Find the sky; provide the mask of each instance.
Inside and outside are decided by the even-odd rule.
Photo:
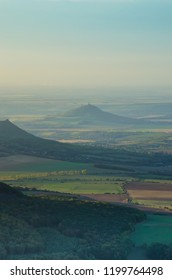
[[[129,87],[172,87],[172,82],[172,0],[166,0],[45,0],[0,0],[0,87],[50,86],[64,88]]]

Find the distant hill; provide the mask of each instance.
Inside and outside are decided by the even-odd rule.
[[[78,123],[83,124],[91,124],[104,125],[121,125],[126,124],[124,125],[131,124],[129,125],[139,124],[143,124],[148,123],[148,121],[135,119],[121,116],[117,115],[112,113],[106,112],[102,110],[96,106],[89,104],[87,105],[81,106],[64,114],[65,117],[72,118],[77,118],[81,121]]]
[[[18,139],[34,139],[35,136],[21,129],[17,126],[15,125],[7,119],[8,120],[2,121],[0,121],[0,141],[5,140],[5,141],[10,139],[10,141]]]
[[[26,132],[15,125],[8,120],[0,122],[0,150],[1,164],[3,164],[3,157],[15,155],[26,155],[45,158],[72,162],[76,162],[91,163],[100,168],[101,164],[102,168],[108,168],[112,169],[121,167],[127,170],[130,165],[134,170],[140,166],[149,166],[153,167],[169,165],[171,161],[171,155],[161,154],[160,156],[155,154],[153,155],[138,153],[134,151],[129,151],[118,149],[113,149],[101,147],[90,146],[84,145],[86,146],[72,144],[60,143],[56,141],[44,139],[37,137]]]
[[[0,156],[9,156],[17,154],[22,154],[48,158],[73,161],[78,160],[82,161],[84,157],[82,157],[81,152],[78,146],[76,148],[73,144],[68,144],[60,143],[56,141],[48,140],[37,137],[21,129],[17,126],[12,123],[8,120],[0,121]]]

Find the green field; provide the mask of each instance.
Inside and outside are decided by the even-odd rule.
[[[122,193],[122,189],[120,185],[121,184],[115,183],[117,184],[103,183],[98,183],[72,182],[56,183],[48,182],[50,183],[28,184],[26,185],[29,187],[34,187],[34,185],[36,189],[45,190],[62,192],[76,194],[100,194],[109,193],[120,194]]]
[[[134,200],[133,202],[138,204],[145,205],[149,207],[155,208],[159,208],[162,209],[167,208],[171,210],[172,210],[172,201],[158,200]]]
[[[61,175],[61,173],[51,172],[50,173],[46,172],[33,173],[31,172],[0,172],[0,179],[12,186],[27,188],[32,188],[40,190],[56,191],[60,192],[80,194],[101,194],[108,193],[119,194],[123,193],[122,187],[125,182],[117,178],[112,176],[108,177],[97,175],[84,175],[82,174],[76,175],[73,173],[74,171],[69,170],[67,174]],[[66,172],[65,170],[61,172]]]
[[[90,170],[94,169],[92,164],[74,162],[55,160],[54,160],[38,157],[23,155],[12,155],[14,156],[5,157],[1,157],[0,160],[0,170],[6,172],[4,171],[19,172],[48,172],[66,170],[79,170],[86,169]]]
[[[37,164],[35,163],[28,164],[24,164],[15,169],[14,171],[23,171],[28,172],[26,171],[33,172],[44,172],[55,171],[72,170],[77,170],[88,169],[93,168],[91,164],[77,163],[71,162],[57,161],[53,161],[49,160],[49,161]]]
[[[168,184],[172,184],[172,180],[158,179],[144,179],[144,182],[153,183],[157,183]]]
[[[140,246],[145,244],[149,245],[153,243],[159,242],[160,243],[168,244],[172,243],[172,216],[158,215],[148,215],[147,220],[137,225],[136,224],[135,231],[131,234],[130,239],[134,242],[136,246]]]

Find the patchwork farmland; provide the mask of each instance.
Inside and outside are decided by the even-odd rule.
[[[137,181],[139,182],[132,182],[128,183],[125,187],[131,201],[134,203],[160,209],[172,210],[172,184],[170,183],[165,183],[160,181],[158,182],[143,182]]]

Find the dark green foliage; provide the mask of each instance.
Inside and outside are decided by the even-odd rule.
[[[92,252],[96,259],[107,260],[116,259],[126,259],[129,252],[133,246],[132,242],[129,239],[120,237],[121,236],[112,236],[112,239],[103,243],[99,244],[97,244],[92,248]]]
[[[147,255],[149,259],[162,260],[172,260],[172,244],[168,245],[160,243],[154,243],[150,245],[147,249]]]
[[[0,243],[2,248],[1,253],[1,258],[4,258],[9,255],[14,254],[25,254],[33,252],[38,252],[42,249],[43,245],[41,238],[41,236],[31,227],[24,221],[18,218],[16,218],[7,214],[1,214],[0,217]]]
[[[0,182],[0,190],[1,200],[2,198],[2,197],[6,196],[6,197],[8,196],[10,198],[14,198],[14,200],[16,196],[22,196],[22,193],[18,190],[14,188],[12,188],[6,184],[2,182]]]
[[[57,195],[50,197],[47,192],[46,196],[38,197],[17,196],[8,203],[8,198],[0,198],[0,235],[1,259],[9,259],[13,258],[24,259],[31,258],[44,259],[42,258],[51,259],[125,259],[132,245],[127,236],[135,224],[145,219],[145,214],[140,211],[135,209],[94,202],[81,201],[76,198],[71,199],[70,197]]]

